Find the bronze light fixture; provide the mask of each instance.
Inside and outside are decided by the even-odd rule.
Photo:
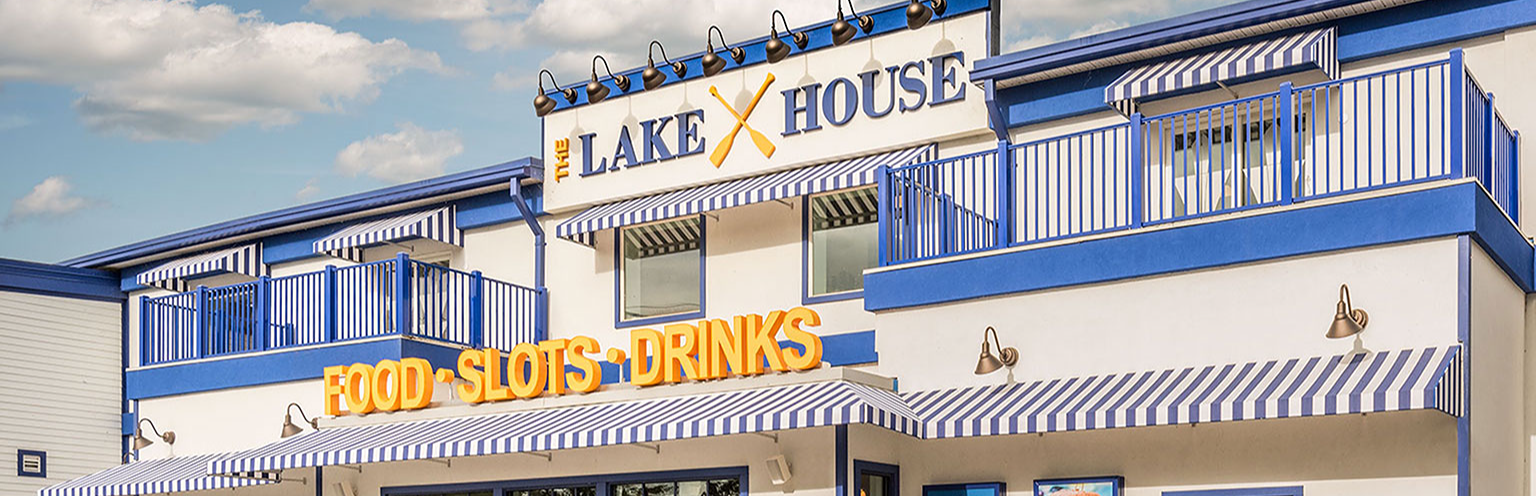
[[[533,103],[537,116],[542,117],[549,113],[557,106],[557,102],[546,94],[542,84],[544,75],[548,75],[551,82],[569,104],[574,104],[577,97],[576,91],[570,88],[560,89],[560,88],[552,73],[546,69],[541,69],[539,74],[538,93]]]
[[[744,50],[738,47],[732,47],[727,44],[722,33],[717,26],[711,25],[706,34],[706,50],[701,62],[705,76],[712,76],[717,74],[725,68],[726,64],[725,60],[716,54],[710,35],[714,34],[719,35],[722,46],[738,66],[744,61],[745,55]]]
[[[929,5],[923,5],[922,0],[912,0],[906,10],[907,24],[909,28],[915,30],[925,26],[932,18],[943,15],[947,9],[947,0],[929,0]]]
[[[630,87],[630,79],[626,76],[613,74],[606,59],[600,55],[596,55],[593,57],[591,79],[586,88],[587,97],[589,105],[601,102],[608,96],[610,89],[598,80],[598,75],[596,71],[597,61],[601,60],[609,77],[614,80],[621,92],[628,92]]]
[[[310,425],[312,429],[318,430],[318,423],[316,419],[309,418],[302,409],[302,407],[296,403],[290,403],[285,409],[285,418],[281,433],[281,438],[289,438],[304,431],[301,427],[292,422],[291,412],[293,408],[297,407],[300,413],[301,419]]]
[[[768,62],[775,63],[783,60],[789,55],[791,48],[781,40],[777,31],[774,16],[785,25],[786,30],[795,46],[803,51],[808,43],[808,36],[803,32],[796,32],[789,28],[787,21],[780,10],[775,10],[770,16],[770,25],[771,31],[769,40],[765,46],[765,52]]]
[[[1336,314],[1326,336],[1331,339],[1339,339],[1357,335],[1367,326],[1369,319],[1367,312],[1363,310],[1353,308],[1347,284],[1341,284],[1339,300],[1336,307]]]
[[[989,325],[984,332],[982,348],[975,371],[975,375],[984,375],[995,371],[1005,366],[1012,367],[1017,363],[1019,355],[1017,349],[1010,347],[1002,347],[998,339],[996,331]],[[991,352],[990,344],[997,343],[1001,357],[994,356]],[[992,341],[987,340],[989,333]]]
[[[144,424],[148,423],[153,433],[162,440],[168,444],[174,444],[177,435],[172,431],[167,431],[162,434],[151,420],[147,418],[141,418],[137,426],[133,440],[133,446],[134,450],[140,450],[155,443],[144,435],[142,429]]]
[[[843,0],[838,0],[838,10],[837,19],[831,27],[832,42],[836,46],[844,45],[857,34],[853,25],[846,20],[842,10]],[[867,15],[859,15],[853,7],[852,0],[847,1],[850,10],[858,23],[858,30],[867,35],[873,30],[873,19]]]
[[[673,62],[667,57],[664,47],[659,41],[653,40],[648,48],[648,61],[647,68],[642,72],[642,79],[643,85],[646,90],[651,90],[663,84],[666,80],[666,76],[661,71],[657,69],[652,56],[652,48],[660,48],[664,62],[668,64],[676,78],[680,80],[687,74],[687,66],[682,62]]]

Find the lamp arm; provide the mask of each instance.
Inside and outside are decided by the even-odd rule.
[[[597,61],[602,60],[605,70],[611,79],[615,78],[608,63],[604,57],[600,54],[594,56],[591,71],[595,80],[597,74],[596,69]]]
[[[774,16],[777,16],[777,20],[781,21],[786,28],[786,33],[793,34],[793,32],[790,28],[784,15],[781,10],[776,9],[770,16],[770,28],[771,32],[776,32],[776,25],[774,24],[775,18]]]
[[[706,33],[706,44],[708,49],[713,50],[710,34],[718,35],[719,40],[722,42],[722,48],[729,50],[731,48],[723,37],[723,32],[719,29],[717,25],[711,25],[709,29]]]
[[[317,419],[310,419],[302,408],[302,406],[295,402],[291,402],[285,410],[285,416],[294,408],[297,408],[303,421],[310,424],[310,425],[318,430]]]
[[[151,428],[152,432],[157,436],[163,436],[154,423],[148,418],[140,418],[138,425],[139,430],[141,431],[143,424],[147,422]]]
[[[546,74],[554,87],[559,91],[560,87],[552,72],[547,69],[542,69],[538,75],[538,86],[540,94],[544,93],[542,82]]]
[[[1347,284],[1341,284],[1340,291],[1340,298],[1345,304],[1346,315],[1347,315],[1353,312],[1352,301],[1349,292]]]
[[[670,64],[672,63],[669,58],[665,52],[664,46],[660,44],[658,40],[652,40],[648,48],[648,60],[654,61],[651,56],[653,48],[660,48],[662,56],[665,63]],[[605,61],[605,67],[606,65],[606,59]]]

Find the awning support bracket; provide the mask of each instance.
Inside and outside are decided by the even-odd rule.
[[[632,443],[631,446],[652,450],[654,452],[658,454],[660,453],[660,447],[658,444],[638,443]]]
[[[779,436],[777,433],[773,433],[755,432],[753,434],[767,438],[773,440],[775,444],[779,443]]]
[[[360,473],[364,472],[362,466],[358,465],[334,465],[335,467],[342,468],[355,471]]]
[[[520,452],[520,454],[541,458],[547,461],[552,461],[552,453],[526,452]]]
[[[422,460],[425,461],[444,465],[450,468],[452,467],[451,459],[439,459],[430,458]]]

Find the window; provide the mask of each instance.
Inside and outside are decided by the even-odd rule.
[[[700,217],[690,218],[624,228],[620,230],[619,257],[620,323],[638,324],[653,321],[648,319],[663,317],[677,318],[702,312],[703,236],[703,224]]]
[[[808,202],[807,215],[807,279],[806,301],[811,302],[831,295],[856,296],[863,290],[863,271],[878,265],[878,245],[877,202],[875,187],[854,190],[835,192],[811,197]]]
[[[899,481],[899,467],[887,464],[854,460],[854,466],[856,477],[857,496],[899,496],[900,492]]]
[[[746,496],[745,479],[748,473],[746,467],[723,467],[717,468],[631,474],[600,475],[590,476],[430,486],[396,487],[381,488],[380,494],[387,496]]]
[[[611,486],[611,496],[740,496],[741,492],[739,478],[724,478],[718,479],[679,481],[667,481],[638,483],[616,484]]]

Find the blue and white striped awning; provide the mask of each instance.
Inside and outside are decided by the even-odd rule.
[[[389,424],[321,429],[209,463],[209,473],[231,473],[278,470],[336,464],[353,464],[516,453],[686,439],[713,436],[860,423],[876,425],[915,436],[918,422],[910,409],[894,392],[839,380],[716,393],[533,410],[457,418],[414,421]]]
[[[99,472],[39,490],[37,496],[120,496],[143,495],[230,488],[279,482],[279,478],[270,474],[245,474],[241,477],[213,476],[208,475],[208,465],[210,461],[229,456],[229,452],[138,461],[113,467]]]
[[[135,279],[139,284],[179,292],[187,291],[187,279],[223,273],[243,274],[254,278],[266,275],[267,271],[262,258],[262,244],[253,244],[218,250],[171,261],[139,274]]]
[[[1039,381],[1015,384],[928,391],[903,395],[922,420],[924,439],[1051,432],[1357,413],[1434,409],[1456,416],[1462,413],[1459,345],[1442,347],[1382,352],[1346,360],[1339,356],[1282,360]]]
[[[1326,29],[1303,32],[1194,56],[1151,64],[1130,70],[1106,87],[1104,101],[1128,115],[1135,112],[1136,103],[1142,99],[1208,84],[1228,81],[1275,71],[1285,70],[1305,66],[1314,66],[1322,71],[1331,79],[1338,76],[1336,28],[1331,27]]]
[[[368,246],[419,238],[432,240],[454,246],[462,246],[462,235],[456,224],[456,207],[450,206],[441,208],[413,213],[362,223],[348,227],[314,242],[313,251],[357,262],[362,262],[362,250]]]
[[[711,184],[594,206],[558,225],[556,231],[560,237],[592,246],[596,232],[631,225],[651,222],[762,202],[876,184],[875,172],[879,166],[898,167],[937,159],[937,146],[930,144],[905,149],[746,178]]]

